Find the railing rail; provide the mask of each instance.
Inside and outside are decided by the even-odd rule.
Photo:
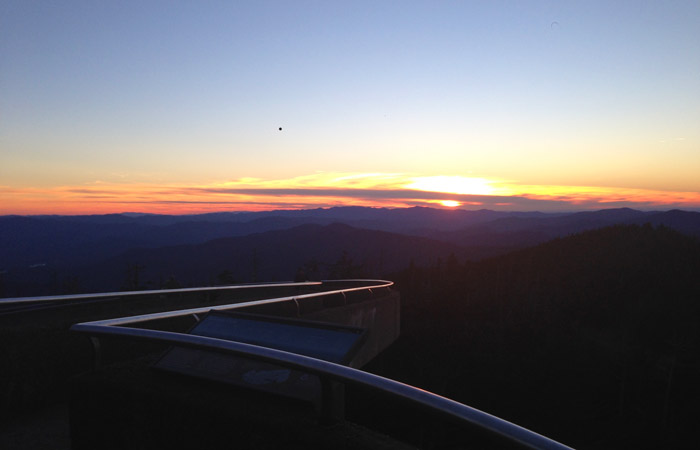
[[[280,365],[317,375],[323,382],[332,381],[355,385],[379,391],[417,406],[424,411],[441,415],[454,422],[478,427],[527,448],[560,450],[569,449],[567,446],[529,430],[479,410],[441,396],[389,379],[345,366],[310,357],[265,347],[213,338],[167,331],[134,328],[125,326],[145,321],[196,314],[213,309],[222,310],[293,300],[301,300],[328,295],[388,287],[393,286],[393,282],[378,280],[353,280],[367,282],[365,286],[234,304],[159,313],[82,323],[73,325],[71,330],[94,337],[116,337],[157,342],[246,357],[251,359]]]
[[[0,306],[5,305],[28,303],[47,303],[99,299],[105,299],[119,297],[126,297],[150,295],[165,295],[179,293],[197,293],[238,290],[257,288],[274,287],[286,287],[317,286],[322,285],[322,282],[314,281],[309,282],[278,282],[222,286],[187,288],[129,291],[120,291],[101,293],[95,293],[26,297],[22,297],[0,298]]]
[[[201,307],[179,310],[162,312],[126,317],[89,322],[84,324],[104,326],[120,326],[138,323],[153,320],[172,318],[204,313],[213,310],[223,311],[227,310],[243,308],[288,301],[301,301],[308,299],[373,289],[386,288],[393,286],[393,282],[381,280],[371,280],[374,284],[370,286],[364,286],[316,292],[312,293],[280,297],[221,305]],[[342,281],[361,282],[368,280],[344,280]],[[314,284],[322,284],[318,282]],[[273,286],[281,286],[277,284]]]

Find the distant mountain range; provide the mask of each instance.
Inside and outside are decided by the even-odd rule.
[[[329,225],[306,224],[289,229],[270,231],[243,236],[215,239],[205,243],[164,247],[153,249],[134,249],[86,269],[87,278],[97,286],[111,286],[115,289],[124,284],[126,268],[138,265],[140,288],[158,287],[168,281],[189,286],[244,282],[293,280],[297,277],[313,279],[376,277],[402,269],[412,261],[419,265],[426,265],[453,254],[466,259],[467,251],[459,246],[430,239],[380,231],[356,228],[336,223]]]
[[[506,217],[545,217],[543,213],[507,213],[484,210],[477,211],[445,210],[426,208],[391,209],[358,207],[338,207],[329,209],[287,210],[264,212],[218,213],[179,216],[119,214],[80,216],[0,216],[0,269],[41,263],[50,264],[72,264],[94,260],[95,254],[104,257],[114,256],[128,249],[138,247],[154,248],[164,246],[203,243],[216,238],[240,236],[269,231],[287,229],[306,224],[328,225],[334,223],[341,223],[355,227],[429,237],[435,232],[452,231]]]
[[[355,266],[355,273],[374,277],[406,267],[412,260],[415,264],[430,264],[453,253],[461,259],[476,260],[505,253],[583,231],[618,224],[645,224],[662,225],[692,236],[700,236],[700,213],[687,211],[645,212],[628,209],[614,209],[566,214],[548,214],[537,212],[513,212],[450,210],[419,207],[400,209],[353,207],[339,207],[326,209],[293,210],[172,216],[129,213],[85,216],[0,216],[0,296],[29,295],[137,287],[162,287],[164,283],[185,285],[293,279],[301,269],[316,277],[337,276],[342,255]]]

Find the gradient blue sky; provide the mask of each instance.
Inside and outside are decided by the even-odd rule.
[[[700,1],[531,1],[336,2],[322,1],[179,2],[175,1],[4,1],[0,5],[0,204],[0,214],[134,211],[191,212],[200,210],[322,206],[345,203],[395,206],[423,204],[421,196],[386,200],[384,193],[414,185],[414,180],[460,179],[465,189],[443,189],[439,183],[423,190],[464,195],[514,196],[515,201],[498,203],[505,209],[534,209],[517,197],[558,202],[556,209],[598,208],[609,204],[662,209],[669,207],[700,208]],[[261,189],[290,190],[288,203],[260,196]],[[340,197],[297,195],[300,188],[343,191]],[[471,177],[483,181],[492,190],[469,192]],[[202,190],[219,190],[215,199],[202,196]],[[470,207],[497,205],[476,201]],[[352,196],[355,187],[364,189],[362,195]]]

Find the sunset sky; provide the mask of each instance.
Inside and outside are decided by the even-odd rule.
[[[401,207],[415,205],[477,209],[567,211],[627,206],[640,209],[700,209],[700,3],[696,1],[260,1],[61,1],[5,0],[0,3],[0,214],[83,214],[117,212],[182,213],[324,207],[342,205]]]

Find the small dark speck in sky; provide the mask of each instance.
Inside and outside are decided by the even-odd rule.
[[[553,21],[550,26],[553,29],[558,29],[560,25],[559,22],[555,21]]]
[[[282,131],[282,127],[279,127],[279,131]]]

